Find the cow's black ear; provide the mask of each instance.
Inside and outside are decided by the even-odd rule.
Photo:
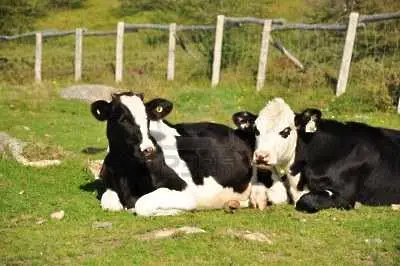
[[[152,100],[146,103],[145,102],[147,117],[148,115],[148,119],[154,121],[162,119],[168,115],[172,110],[173,106],[172,102],[169,101],[165,99],[160,98],[156,98]]]
[[[301,130],[307,133],[312,133],[316,131],[317,130],[317,126],[322,116],[322,112],[320,110],[312,108],[306,108],[302,113],[298,114],[296,114],[295,119],[295,125],[298,130]]]
[[[251,112],[245,111],[240,111],[242,112],[238,112],[232,115],[232,120],[238,129],[245,130],[252,128],[253,128],[256,118],[257,120],[257,115],[252,114]]]
[[[109,119],[111,115],[111,104],[103,100],[99,100],[91,104],[91,112],[94,117],[98,120],[100,121],[104,121]]]
[[[136,93],[135,95],[139,97],[143,102],[144,99],[144,93]]]

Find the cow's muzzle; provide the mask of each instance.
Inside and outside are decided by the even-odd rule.
[[[149,147],[143,150],[143,154],[146,160],[149,161],[153,160],[155,157],[156,152],[155,148],[151,147]]]
[[[276,160],[273,159],[273,156],[271,156],[271,153],[263,151],[256,151],[254,154],[253,161],[253,165],[254,165],[258,168],[269,168],[274,165],[276,164]]]

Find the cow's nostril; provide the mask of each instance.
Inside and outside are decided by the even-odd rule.
[[[143,152],[143,153],[146,158],[147,159],[151,159],[153,158],[155,153],[155,149],[151,147],[146,148]]]
[[[269,155],[266,153],[255,153],[254,156],[254,160],[258,163],[267,163],[267,162]]]

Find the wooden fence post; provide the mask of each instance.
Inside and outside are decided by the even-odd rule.
[[[120,82],[122,81],[123,71],[123,50],[124,30],[124,22],[119,22],[117,27],[117,31],[116,50],[116,59],[115,76],[115,80],[116,82]]]
[[[176,37],[176,23],[171,23],[169,26],[169,41],[168,56],[167,75],[167,80],[172,80],[174,79],[175,67],[175,57]]]
[[[39,32],[37,33],[36,34],[36,39],[35,58],[35,81],[40,83],[42,79],[41,71],[42,61],[42,34],[43,33]]]
[[[336,96],[339,96],[345,92],[350,68],[352,54],[357,30],[358,20],[359,15],[357,12],[353,12],[350,14],[345,43],[340,70],[338,80],[336,91]]]
[[[399,97],[398,104],[397,111],[400,115],[400,95]]]
[[[269,44],[271,28],[272,26],[272,20],[265,20],[262,35],[261,47],[260,52],[258,71],[256,88],[258,92],[260,89],[264,87],[265,75],[266,70],[267,66],[267,61]]]
[[[214,87],[219,84],[220,74],[221,59],[222,45],[223,40],[224,20],[224,15],[218,15],[217,20],[215,39],[215,43],[213,60],[212,75],[212,80],[211,84],[213,88]]]
[[[75,81],[80,81],[82,77],[82,57],[83,31],[81,28],[77,28],[76,30],[75,37]]]

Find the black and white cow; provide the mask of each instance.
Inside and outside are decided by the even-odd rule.
[[[220,208],[228,201],[232,200],[247,203],[251,190],[250,182],[252,171],[251,167],[252,151],[242,139],[235,135],[234,130],[226,126],[212,123],[193,123],[172,125],[160,119],[170,112],[172,108],[153,101],[144,105],[142,96],[132,93],[114,94],[111,102],[99,101],[92,104],[92,113],[99,121],[107,121],[107,136],[109,143],[109,152],[104,161],[102,175],[107,191],[102,195],[101,202],[103,209],[114,210],[121,210],[125,208],[135,208],[136,213],[143,216],[164,215],[173,215],[183,211],[212,208]]]
[[[269,167],[261,169],[258,169],[253,165],[253,175],[251,183],[252,185],[252,191],[250,197],[250,202],[253,207],[263,210],[268,204],[277,204],[288,203],[289,199],[287,191],[279,173],[273,167]],[[242,111],[234,114],[232,117],[233,123],[237,126],[235,133],[247,143],[253,152],[255,151],[256,134],[255,121],[258,116],[246,111]]]
[[[400,202],[400,131],[373,127],[364,124],[352,122],[344,123],[327,119],[321,119],[321,112],[316,109],[307,109],[299,114],[295,114],[282,98],[274,98],[260,112],[255,122],[257,131],[256,148],[254,159],[258,165],[269,165],[284,170],[287,174],[290,185],[290,192],[296,205],[296,209],[308,212],[316,212],[322,209],[331,208],[352,209],[356,201],[368,205],[387,205]]]

